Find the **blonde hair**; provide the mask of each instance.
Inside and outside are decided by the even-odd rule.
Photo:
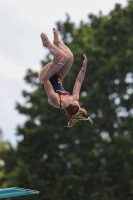
[[[82,120],[83,121],[87,121],[87,120],[91,122],[92,124],[92,121],[90,117],[87,116],[87,112],[85,109],[80,107],[76,105],[75,106],[71,105],[69,105],[69,106],[65,108],[66,114],[68,121],[68,126],[66,127],[71,127],[76,123]],[[82,116],[85,115],[88,117],[86,117]]]

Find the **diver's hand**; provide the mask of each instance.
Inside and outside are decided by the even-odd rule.
[[[81,71],[85,73],[86,72],[87,62],[88,62],[87,58],[85,54],[83,54],[84,58],[82,66]]]
[[[87,66],[87,62],[88,62],[87,58],[85,54],[83,54],[84,58],[83,62],[82,67],[86,67]]]
[[[56,65],[62,65],[62,66],[64,65],[60,62],[59,62],[62,57],[60,53],[56,53],[58,54],[54,54],[53,64]]]

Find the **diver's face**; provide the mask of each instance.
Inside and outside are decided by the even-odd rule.
[[[70,99],[68,101],[68,106],[70,104],[79,106],[79,102],[74,98],[70,97]]]

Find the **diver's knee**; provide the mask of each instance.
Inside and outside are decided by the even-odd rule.
[[[63,63],[64,66],[67,62],[68,60],[68,58],[67,53],[66,55],[65,52],[62,56],[62,59],[61,59]]]
[[[72,52],[70,51],[71,52],[67,52],[68,61],[69,60],[73,62],[74,61],[74,57]]]

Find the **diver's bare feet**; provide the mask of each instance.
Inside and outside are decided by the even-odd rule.
[[[41,37],[43,44],[44,47],[47,47],[47,45],[49,41],[49,40],[46,34],[45,33],[41,33],[40,37]]]
[[[59,33],[57,29],[53,28],[53,32],[54,36],[53,45],[54,43],[57,47],[59,42],[60,41],[59,38]]]

